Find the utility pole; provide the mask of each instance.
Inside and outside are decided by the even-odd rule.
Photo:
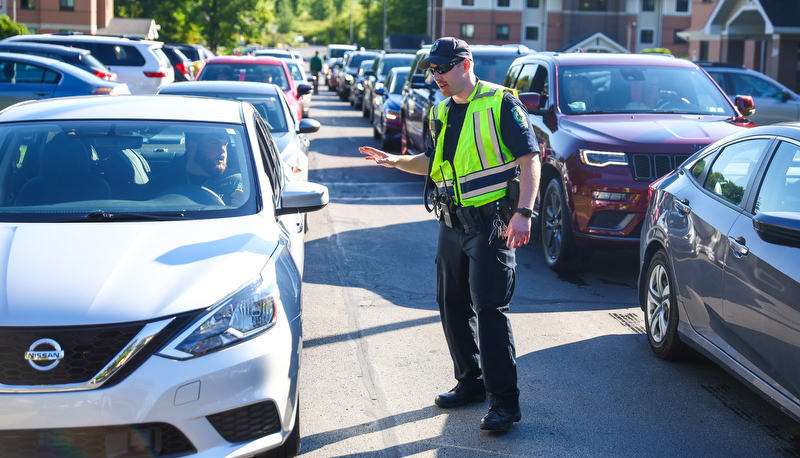
[[[349,34],[350,41],[349,39],[350,44],[354,44],[353,29],[353,0],[350,0],[350,36]]]
[[[381,48],[385,50],[387,38],[387,0],[383,0],[383,40],[381,44]]]

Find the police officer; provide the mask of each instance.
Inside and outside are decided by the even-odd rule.
[[[436,260],[437,268],[437,299],[445,335],[453,362],[457,385],[449,392],[436,396],[435,404],[442,408],[458,407],[470,403],[488,401],[490,409],[480,422],[480,429],[499,431],[510,429],[521,417],[517,379],[515,347],[510,323],[506,315],[515,286],[515,248],[529,243],[531,224],[531,211],[539,185],[540,161],[538,146],[528,122],[527,112],[513,90],[478,80],[474,72],[472,54],[466,42],[457,38],[445,37],[435,41],[428,57],[419,63],[419,68],[429,68],[435,81],[446,99],[431,109],[431,130],[435,135],[433,147],[418,155],[392,155],[371,147],[360,147],[359,151],[378,164],[429,177],[434,184],[433,202],[440,219]]]

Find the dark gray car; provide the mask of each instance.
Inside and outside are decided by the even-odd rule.
[[[688,345],[708,356],[757,392],[800,421],[800,309],[800,157],[800,122],[753,128],[727,137],[710,145],[691,157],[679,168],[650,185],[650,202],[642,233],[640,251],[639,302],[645,313],[646,332],[653,352],[661,359],[676,359],[683,355]]]

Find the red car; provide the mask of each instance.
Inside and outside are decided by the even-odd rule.
[[[197,77],[197,81],[219,80],[232,81],[266,82],[275,84],[283,90],[294,114],[298,121],[303,118],[301,100],[302,96],[313,92],[313,87],[309,84],[296,84],[292,78],[289,70],[285,63],[279,59],[259,56],[217,56],[207,60],[205,65]]]
[[[699,149],[723,137],[753,126],[743,115],[750,115],[754,107],[751,97],[737,97],[735,106],[708,74],[692,62],[667,56],[539,52],[520,57],[511,65],[503,84],[518,90],[522,101],[528,106],[530,124],[543,151],[539,203],[535,209],[542,235],[543,252],[548,266],[555,271],[578,270],[594,249],[637,248],[648,202],[648,184],[674,169]]]

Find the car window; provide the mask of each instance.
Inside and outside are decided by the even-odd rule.
[[[159,65],[169,68],[172,68],[173,66],[170,60],[164,52],[162,48],[158,47],[152,47],[150,49],[156,57],[159,62]],[[180,54],[181,60],[186,60],[185,56],[181,54],[179,50],[175,50],[175,52]]]
[[[278,65],[260,64],[208,64],[197,79],[200,81],[213,80],[267,82],[275,84],[285,91],[289,90],[290,86],[283,67]]]
[[[405,80],[409,72],[395,72],[392,77],[390,83],[389,92],[392,94],[402,94],[402,92]]]
[[[259,145],[261,158],[271,184],[273,192],[273,204],[276,208],[280,201],[281,195],[281,191],[284,185],[285,181],[281,159],[274,141],[262,117],[256,117],[256,124],[257,140]]]
[[[733,93],[737,95],[745,95],[770,98],[781,99],[783,95],[783,90],[779,87],[765,80],[753,75],[736,73],[731,72],[729,76],[733,86]]]
[[[713,162],[704,183],[704,188],[709,191],[736,205],[741,206],[743,197],[751,178],[755,172],[756,166],[762,152],[770,140],[765,138],[759,138],[738,142],[727,146],[720,151]]]
[[[502,85],[509,88],[513,87],[517,79],[522,66],[521,65],[511,66],[502,83]]]
[[[145,65],[145,59],[135,46],[116,44],[104,43],[76,42],[72,46],[88,49],[102,62],[106,65],[111,66],[134,66],[138,67]]]
[[[255,209],[252,181],[252,163],[250,150],[241,126],[178,122],[104,121],[74,121],[7,124],[0,126],[0,220],[18,217],[33,219],[69,218],[69,214],[88,215],[95,212],[117,213],[182,213],[189,217],[211,218],[224,216],[219,211],[235,210],[245,212]],[[211,139],[225,145],[227,156],[221,165],[216,156],[206,161],[197,161],[208,173],[196,175],[202,180],[197,182],[187,171],[186,163],[188,156],[197,153],[193,146],[201,142],[213,146]],[[231,197],[240,190],[245,200],[238,203]]]
[[[519,75],[513,88],[517,90],[519,93],[532,92],[532,87],[534,79],[538,65],[534,64],[526,64],[519,70]]]
[[[473,58],[475,63],[474,68],[475,74],[480,80],[492,82],[498,84],[502,82],[509,68],[515,59],[520,56],[515,54],[510,56],[487,54],[473,53]]]
[[[787,212],[800,213],[800,145],[783,140],[779,145],[769,165],[763,180],[756,202],[754,213],[765,212]]]
[[[397,67],[406,66],[410,64],[414,56],[410,56],[404,57],[393,57],[385,58],[380,62],[380,67],[376,69],[376,75],[380,77],[387,74],[392,69]]]
[[[289,69],[293,79],[297,81],[302,81],[304,80],[302,70],[301,72],[300,66],[293,62],[286,62],[286,64]]]
[[[61,79],[61,75],[53,71],[36,65],[24,63],[8,61],[0,61],[0,82],[20,84],[26,83],[31,84],[57,84]]]

